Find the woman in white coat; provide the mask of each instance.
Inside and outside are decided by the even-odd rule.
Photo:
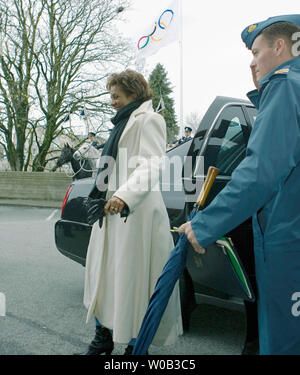
[[[85,355],[110,354],[114,347],[114,342],[128,345],[124,354],[131,354],[134,343],[156,283],[173,247],[173,241],[170,232],[169,220],[159,187],[159,176],[166,149],[166,125],[163,117],[153,111],[150,88],[141,74],[131,70],[127,70],[119,74],[114,74],[108,78],[107,88],[110,92],[112,106],[117,112],[112,121],[115,126],[103,150],[100,161],[101,166],[93,189],[90,195],[91,199],[104,198],[107,202],[104,208],[105,215],[102,220],[93,224],[87,255],[84,297],[84,304],[88,310],[87,322],[94,316],[96,320],[96,334]],[[182,334],[182,325],[178,284],[171,298],[153,342],[158,345],[166,345],[174,343],[178,335]],[[125,207],[130,210],[126,220],[119,215]],[[105,156],[107,164],[101,163]]]

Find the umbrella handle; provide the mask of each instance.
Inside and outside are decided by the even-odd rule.
[[[198,196],[196,205],[199,207],[204,205],[211,188],[213,184],[215,179],[219,172],[219,169],[215,167],[211,166],[210,166],[208,170],[207,176],[205,181]]]
[[[211,166],[210,166],[208,170],[207,176],[205,181],[198,196],[196,204],[194,205],[194,209],[199,210],[200,206],[204,205],[208,195],[210,191],[215,179],[219,172],[219,169],[215,167]],[[179,232],[177,227],[173,227],[170,231],[170,232],[175,233]]]

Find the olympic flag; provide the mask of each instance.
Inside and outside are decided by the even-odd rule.
[[[148,28],[146,28],[144,33],[137,38],[137,60],[143,59],[154,54],[161,48],[175,41],[180,39],[180,34],[181,22],[179,2],[181,0],[173,0],[169,6],[164,8],[159,14],[158,16]]]

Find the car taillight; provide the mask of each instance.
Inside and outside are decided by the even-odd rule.
[[[65,196],[62,207],[61,213],[61,217],[63,216],[63,212],[67,201],[71,190],[73,186],[72,184],[71,184],[68,189]]]

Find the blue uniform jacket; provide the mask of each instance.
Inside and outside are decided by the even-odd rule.
[[[249,141],[245,158],[232,174],[232,179],[205,210],[198,213],[191,223],[196,237],[201,246],[206,247],[253,215],[253,225],[255,241],[255,246],[263,249],[266,255],[267,251],[296,250],[300,251],[300,58],[295,58],[278,67],[260,81],[261,89],[250,92],[248,96],[259,110]]]
[[[300,295],[300,58],[294,58],[271,72],[260,81],[261,89],[250,92],[248,96],[259,110],[249,141],[245,158],[232,174],[232,179],[205,210],[198,213],[191,222],[193,230],[200,245],[206,247],[247,219],[252,216],[254,243],[256,280],[258,289],[258,314],[260,354],[300,354],[300,316],[298,296]]]
[[[255,271],[258,290],[258,319],[260,354],[300,354],[300,312],[298,308],[299,302],[295,302],[300,294],[300,58],[297,57],[276,68],[260,81],[261,89],[250,92],[248,96],[259,110],[249,141],[245,158],[235,170],[230,181],[205,210],[199,212],[192,221],[192,227],[198,241],[204,248],[252,216],[255,260]]]

